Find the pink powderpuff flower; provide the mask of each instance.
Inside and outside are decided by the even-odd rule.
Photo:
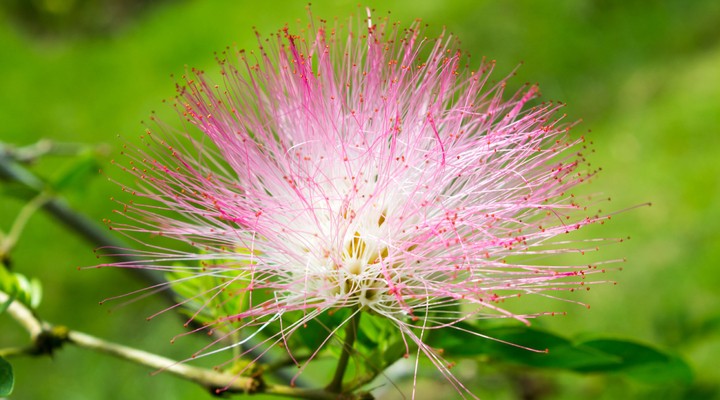
[[[536,101],[537,87],[528,85],[506,97],[506,80],[490,81],[494,62],[483,62],[478,70],[470,70],[452,38],[426,38],[418,20],[409,27],[369,19],[344,25],[313,22],[296,34],[287,27],[260,41],[259,52],[226,51],[220,61],[222,76],[213,83],[202,71],[192,70],[183,79],[175,105],[186,121],[204,133],[198,136],[160,125],[159,132],[146,131],[144,148],[129,152],[129,170],[138,178],[133,200],[119,211],[134,222],[111,227],[135,237],[139,231],[179,240],[188,244],[180,250],[149,240],[135,254],[141,261],[105,265],[176,272],[170,286],[212,276],[218,283],[180,303],[196,302],[193,318],[234,301],[244,303],[234,311],[205,323],[199,328],[223,332],[213,348],[202,349],[196,357],[235,347],[236,356],[281,347],[294,359],[290,340],[321,314],[347,308],[347,317],[336,326],[329,326],[321,346],[297,365],[303,367],[331,341],[336,332],[360,312],[390,321],[403,338],[408,354],[428,357],[462,393],[466,390],[452,375],[441,353],[423,341],[431,329],[460,329],[458,323],[490,318],[512,318],[523,322],[546,311],[530,314],[510,312],[504,300],[530,295],[555,298],[557,292],[587,287],[586,276],[600,271],[598,264],[564,265],[562,255],[595,250],[599,240],[568,239],[568,233],[609,218],[592,214],[569,191],[596,173],[583,162],[584,139],[569,137],[570,126],[555,114],[563,104]]]

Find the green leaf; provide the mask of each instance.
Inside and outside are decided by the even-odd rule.
[[[42,292],[40,283],[37,279],[30,280],[22,274],[10,272],[5,268],[0,267],[0,291],[8,294],[16,300],[31,308],[36,308],[40,301]]]
[[[4,358],[0,357],[0,396],[8,396],[12,393],[14,386],[14,376],[13,372],[12,367]]]
[[[32,278],[29,283],[30,283],[29,288],[29,296],[30,294],[29,304],[32,309],[36,309],[40,305],[42,298],[42,294],[43,294],[41,282],[36,278]]]
[[[448,357],[471,357],[484,356],[497,361],[539,368],[556,368],[585,373],[617,373],[643,382],[658,383],[673,381],[688,383],[692,380],[692,371],[688,365],[679,358],[648,346],[629,341],[610,339],[599,339],[577,343],[555,334],[534,328],[522,327],[498,327],[483,329],[469,324],[461,323],[454,328],[445,328],[432,332],[427,343],[443,350],[443,354]]]
[[[205,263],[202,268],[182,270],[179,265],[177,270],[166,273],[166,278],[171,284],[174,291],[178,297],[178,301],[183,302],[183,312],[199,323],[211,323],[229,316],[237,315],[248,309],[248,303],[247,286],[249,281],[247,272],[228,269],[239,262],[226,260],[212,260]]]
[[[402,339],[402,335],[393,322],[385,318],[368,313],[364,313],[360,321],[360,328],[358,331],[357,344],[358,350],[369,356],[359,358],[363,361],[367,361],[368,369],[377,373],[383,370],[405,355],[407,351],[405,343]]]
[[[688,384],[693,381],[693,373],[691,368],[680,358],[660,351],[651,347],[629,341],[610,339],[598,339],[584,342],[579,345],[598,350],[616,358],[614,363],[591,365],[576,370],[584,372],[607,372],[620,373],[643,382],[655,384],[673,381]]]
[[[24,184],[16,182],[10,181],[2,181],[0,184],[0,195],[11,197],[15,198],[20,200],[29,201],[38,195],[38,191]]]
[[[394,324],[386,318],[381,318],[366,312],[364,312],[360,320],[357,339],[359,343],[370,348],[374,348],[381,344],[391,339],[387,336],[398,330],[397,329]]]
[[[537,329],[522,326],[514,327],[498,327],[486,329],[480,329],[469,324],[458,324],[457,329],[450,328],[442,329],[431,334],[431,345],[442,348],[445,355],[459,357],[476,356],[483,355],[502,361],[536,367],[541,367],[571,369],[581,368],[589,365],[602,364],[615,361],[615,358],[594,349],[581,346],[576,346],[569,340],[557,335]],[[470,332],[477,332],[484,336],[479,336]]]
[[[292,336],[298,336],[303,345],[312,351],[318,349],[328,338],[331,332],[350,317],[350,309],[333,309],[325,312],[310,320]],[[288,322],[295,321],[298,316],[294,312],[283,316],[283,319],[290,318]],[[339,335],[343,335],[345,324],[335,333]],[[331,338],[326,344],[333,343]]]

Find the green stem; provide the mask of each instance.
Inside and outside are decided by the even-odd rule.
[[[341,355],[339,360],[332,380],[325,390],[335,393],[342,393],[342,383],[348,364],[350,357],[353,352],[353,347],[357,336],[357,332],[359,325],[359,321],[362,314],[360,310],[353,310],[354,314],[348,322],[345,331],[345,337]]]
[[[231,392],[255,392],[259,387],[259,382],[253,378],[224,373],[202,368],[196,367],[148,352],[106,341],[81,332],[69,331],[67,335],[68,342],[83,348],[90,349],[122,359],[179,376],[187,380],[209,388],[224,390]]]
[[[338,400],[339,398],[338,394],[322,389],[308,389],[298,388],[282,385],[266,385],[260,392],[267,394],[286,397],[316,400]],[[341,398],[345,400],[364,399],[368,397],[364,394],[359,394],[357,395],[349,395]]]
[[[2,238],[2,243],[0,243],[0,256],[6,257],[14,247],[18,240],[23,230],[30,218],[49,198],[45,193],[40,193],[29,202],[25,204],[15,219],[9,232],[6,236]]]
[[[27,346],[25,347],[12,347],[4,348],[0,349],[0,357],[7,358],[26,355],[30,355],[34,353],[34,346]]]

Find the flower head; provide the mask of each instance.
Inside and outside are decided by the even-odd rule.
[[[506,310],[504,300],[524,295],[551,296],[558,291],[578,289],[586,275],[597,271],[597,265],[562,265],[553,256],[595,248],[586,242],[568,240],[564,235],[605,218],[591,215],[568,191],[595,173],[582,164],[583,139],[570,139],[569,128],[556,113],[562,104],[536,101],[537,88],[529,85],[509,96],[505,94],[506,81],[492,82],[493,62],[484,62],[477,71],[467,68],[465,58],[448,37],[425,38],[418,22],[405,29],[384,20],[364,23],[330,27],[316,22],[297,34],[286,28],[260,43],[259,52],[225,52],[220,80],[215,83],[195,69],[186,75],[175,104],[186,120],[204,134],[147,133],[148,148],[131,154],[130,169],[139,179],[134,201],[122,211],[137,223],[113,226],[116,230],[148,232],[183,241],[191,247],[174,251],[149,242],[140,262],[112,265],[173,271],[171,284],[180,286],[195,319],[209,312],[202,324],[223,333],[224,347],[245,345],[265,351],[278,344],[294,359],[293,341],[312,320],[347,309],[341,321],[331,326],[323,319],[324,334],[308,360],[330,344],[340,328],[360,312],[390,323],[404,343],[405,352],[428,356],[451,379],[441,355],[424,341],[427,330],[455,328],[460,322],[488,318],[512,318],[522,321],[546,311],[523,315]],[[205,281],[187,293],[193,282]]]

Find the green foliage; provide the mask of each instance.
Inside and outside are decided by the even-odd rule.
[[[4,358],[0,357],[0,396],[8,396],[12,393],[14,386],[14,376],[12,366]]]
[[[35,278],[29,279],[25,276],[21,274],[8,271],[4,266],[0,266],[0,291],[7,293],[11,298],[20,302],[33,309],[37,308],[41,301],[42,297],[42,287],[40,281]]]
[[[618,374],[647,383],[662,384],[674,381],[689,385],[693,377],[691,368],[680,358],[648,346],[631,341],[612,339],[598,339],[576,342],[547,331],[523,326],[482,328],[465,323],[460,323],[454,328],[441,329],[433,332],[430,338],[430,344],[441,349],[447,358],[484,357],[495,362],[527,366],[527,367],[563,369],[584,373],[611,373]]]
[[[383,370],[403,356],[407,353],[405,343],[396,325],[387,319],[370,314],[365,314],[360,321],[360,328],[358,331],[358,342],[357,347],[368,349],[367,363],[371,369],[376,369]]]
[[[304,324],[297,333],[291,336],[293,340],[292,344],[299,345],[307,349],[307,351],[313,352],[321,347],[326,342],[332,345],[334,341],[328,338],[332,331],[349,318],[350,314],[350,309],[339,309],[322,312],[320,315]],[[285,327],[298,320],[302,313],[302,311],[283,314],[284,325]],[[342,328],[338,332],[342,336]]]
[[[635,342],[611,339],[597,339],[579,343],[577,346],[595,350],[615,359],[605,362],[598,362],[574,369],[580,372],[600,372],[619,373],[634,379],[651,384],[664,384],[670,382],[677,382],[689,385],[693,379],[693,373],[691,369],[681,358]]]
[[[351,356],[353,360],[353,372],[345,376],[348,387],[358,387],[372,380],[388,367],[406,354],[408,350],[400,332],[395,324],[386,318],[377,316],[367,312],[362,312],[356,332],[356,338]],[[309,321],[294,335],[290,337],[297,349],[304,349],[309,355],[321,348],[320,355],[329,355],[333,359],[337,359],[343,348],[346,338],[348,324],[352,323],[352,311],[348,309],[335,309],[324,312],[317,317]],[[297,319],[292,315],[287,317],[289,322]],[[335,337],[329,337],[335,329]]]
[[[576,136],[591,128],[597,151],[592,163],[604,169],[592,190],[615,196],[607,211],[621,210],[638,202],[653,201],[654,207],[623,213],[602,228],[604,236],[634,236],[630,243],[602,248],[603,259],[628,257],[626,271],[612,276],[619,286],[594,289],[581,300],[593,305],[593,310],[544,323],[558,333],[600,332],[670,346],[697,365],[695,385],[686,392],[660,392],[662,398],[715,398],[720,390],[718,305],[720,230],[711,222],[720,219],[718,107],[720,100],[718,24],[720,5],[716,0],[647,2],[643,1],[469,1],[448,2],[405,0],[392,4],[370,0],[366,4],[404,24],[421,17],[436,34],[444,25],[473,57],[469,64],[475,68],[483,56],[498,60],[498,76],[524,59],[525,64],[507,86],[538,81],[546,99],[567,101],[568,120],[585,119],[572,134]],[[0,14],[0,45],[9,56],[0,61],[0,72],[5,79],[0,140],[25,144],[46,136],[61,141],[106,142],[118,147],[144,130],[137,122],[155,107],[172,124],[176,117],[159,100],[174,93],[169,73],[181,74],[185,65],[218,72],[211,53],[235,42],[241,48],[257,48],[251,26],[266,34],[299,18],[304,23],[304,3],[289,7],[267,2],[179,2],[152,10],[109,38],[90,35],[36,38]],[[23,233],[23,244],[13,251],[13,263],[25,273],[53,278],[43,305],[44,317],[127,343],[129,331],[159,347],[174,332],[172,325],[144,324],[137,318],[145,309],[99,318],[96,299],[137,289],[139,284],[109,271],[77,273],[75,266],[95,263],[90,247],[80,243],[48,219],[36,218]],[[129,385],[117,379],[119,367],[143,380],[147,371],[76,353],[62,354],[68,366],[43,376],[37,375],[37,360],[19,361],[14,365],[19,376],[33,376],[34,384],[22,385],[25,397],[38,399],[83,397],[112,399],[150,397],[196,399],[203,395],[193,385],[159,373],[149,385]],[[98,220],[109,216],[110,183],[98,179],[74,205]],[[614,392],[600,376],[596,393],[601,398],[655,398],[644,385],[618,385]],[[579,377],[553,383],[558,387],[548,398],[581,398],[593,390],[584,379]],[[359,12],[353,1],[313,3],[313,15],[325,18]],[[391,349],[397,338],[385,339],[366,325],[371,318],[363,315],[357,345],[369,348],[374,340]],[[2,193],[29,201],[37,194],[24,187],[1,184]],[[18,200],[0,199],[0,220],[11,221]],[[562,351],[599,352],[606,357],[621,357],[608,348],[594,349],[591,342],[578,351],[576,342]],[[176,346],[162,349],[180,358],[198,348]],[[56,163],[42,161],[36,168],[53,176],[58,170]],[[527,350],[515,349],[526,357],[554,357],[561,349],[555,348],[548,354],[529,355]],[[461,354],[463,342],[459,341],[453,351]],[[109,173],[115,179],[126,179],[122,173]],[[93,368],[93,379],[87,380],[87,368]],[[401,342],[396,355],[406,352]]]
[[[23,184],[15,182],[3,182],[0,186],[0,196],[5,196],[14,198],[23,201],[29,201],[37,195],[37,191]]]
[[[183,307],[182,311],[190,317],[196,324],[208,324],[240,314],[247,309],[247,285],[249,281],[244,274],[234,270],[235,276],[227,278],[225,268],[232,269],[230,261],[214,260],[211,264],[201,267],[189,267],[185,270],[178,269],[172,272],[168,272],[166,276]]]

